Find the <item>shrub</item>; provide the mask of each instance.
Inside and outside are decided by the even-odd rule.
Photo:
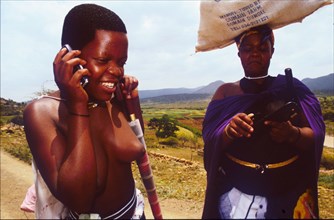
[[[324,112],[323,115],[324,120],[328,120],[333,122],[334,120],[334,112]]]
[[[23,161],[29,164],[30,164],[32,160],[32,156],[30,150],[28,146],[19,146],[15,147],[5,147],[5,150],[10,153],[10,154]]]
[[[150,128],[157,129],[156,133],[156,137],[160,138],[175,137],[176,137],[175,131],[179,130],[176,125],[176,121],[165,114],[166,115],[163,115],[161,119],[153,118],[149,120],[148,127]]]
[[[159,142],[162,144],[170,146],[177,146],[178,144],[178,139],[174,137],[169,137]]]
[[[322,156],[320,164],[321,164],[321,168],[322,167],[329,170],[330,169],[334,169],[334,150],[333,148],[325,147],[324,147]]]
[[[19,116],[16,116],[9,121],[11,122],[18,125],[23,125],[24,124],[23,121],[23,116],[21,115],[17,115]]]

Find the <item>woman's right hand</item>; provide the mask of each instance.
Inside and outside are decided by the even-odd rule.
[[[252,128],[253,122],[252,117],[255,115],[251,113],[251,114],[246,115],[248,114],[243,113],[239,113],[235,115],[234,115],[229,123],[225,128],[224,130],[225,134],[228,138],[233,140],[234,139],[238,138],[245,137],[249,138],[253,132],[254,131],[253,126]]]
[[[90,75],[88,70],[84,68],[77,71],[73,74],[73,68],[77,65],[82,64],[80,65],[85,65],[86,61],[77,57],[81,52],[78,50],[74,50],[67,53],[67,48],[62,48],[57,54],[54,60],[53,64],[53,68],[55,81],[57,85],[60,90],[62,98],[65,98],[70,103],[88,103],[88,96],[86,92],[83,88],[80,83],[81,78],[85,75]]]

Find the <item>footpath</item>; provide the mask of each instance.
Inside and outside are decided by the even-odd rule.
[[[325,146],[329,147],[334,148],[334,136],[330,136],[326,135],[325,138],[324,142],[324,146]]]

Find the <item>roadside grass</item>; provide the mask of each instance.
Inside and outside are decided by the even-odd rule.
[[[5,124],[15,117],[14,115],[10,116],[1,115],[0,119],[0,123],[1,125]]]
[[[334,136],[334,122],[327,120],[325,120],[326,130],[326,134],[329,135]]]
[[[158,148],[156,148],[148,149],[149,152],[157,153],[167,155],[174,157],[181,158],[199,165],[200,166],[202,166],[203,162],[203,157],[199,155],[198,154],[194,149],[178,147],[174,147],[162,146]]]
[[[330,170],[334,170],[334,148],[325,147],[324,146],[321,160],[321,164],[320,166],[325,169]]]
[[[24,131],[20,129],[21,130],[15,130],[11,133],[1,132],[0,141],[1,145],[0,143],[1,148],[5,150],[11,154],[12,155],[29,164],[31,164],[32,158],[32,156],[26,140]]]
[[[172,198],[186,200],[191,200],[201,202],[205,201],[204,200],[206,181],[206,174],[202,166],[197,164],[191,165],[186,165],[182,163],[171,160],[166,161],[166,159],[152,156],[150,156],[150,161],[154,178],[154,180],[158,195],[160,199],[168,198]],[[137,166],[133,166],[134,176],[139,187],[141,191],[145,193],[145,190],[140,177]]]
[[[334,219],[334,189],[330,189],[319,185],[318,188],[318,193],[319,209],[319,213],[320,219]],[[332,177],[331,177],[333,181],[333,176],[334,174],[331,174]]]
[[[326,127],[326,134],[329,135],[333,136],[334,134],[334,110],[333,106],[334,100],[334,96],[318,96],[318,98],[320,102],[323,116],[325,121]]]

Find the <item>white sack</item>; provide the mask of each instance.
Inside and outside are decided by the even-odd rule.
[[[333,0],[246,0],[207,0],[200,3],[200,22],[198,34],[198,41],[196,47],[196,52],[205,51],[226,47],[234,42],[234,38],[246,30],[250,29],[252,27],[267,24],[273,29],[276,29],[289,24],[297,22],[301,22],[303,18],[311,14],[321,7],[333,3]]]

